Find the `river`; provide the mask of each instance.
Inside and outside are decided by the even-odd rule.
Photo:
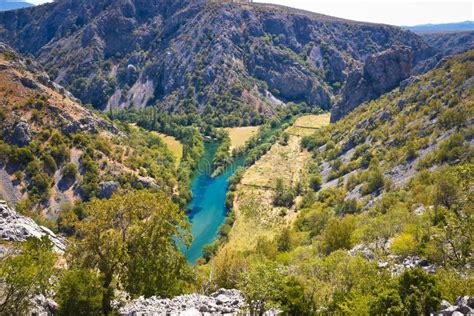
[[[233,164],[227,168],[223,173],[216,177],[212,178],[212,160],[217,150],[218,142],[205,142],[204,153],[201,158],[191,184],[191,188],[193,195],[192,200],[188,206],[190,212],[188,215],[191,225],[191,231],[193,238],[192,244],[187,249],[182,245],[180,246],[189,263],[194,264],[203,254],[203,247],[208,244],[212,243],[218,236],[220,226],[224,223],[227,211],[225,205],[226,196],[228,188],[227,180],[233,175],[237,167],[243,165],[245,158],[243,157],[235,159]]]

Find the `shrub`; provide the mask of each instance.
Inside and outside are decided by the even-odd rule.
[[[51,184],[52,181],[51,178],[45,173],[43,171],[32,176],[31,181],[30,188],[30,193],[35,196],[39,198],[47,198]]]
[[[321,239],[323,251],[328,254],[339,249],[344,249],[349,250],[352,246],[351,236],[355,228],[355,218],[351,215],[347,215],[341,219],[337,218],[331,218],[328,223],[326,227],[323,231],[321,235]]]
[[[371,167],[366,175],[367,179],[362,188],[362,193],[365,195],[370,194],[376,192],[382,188],[383,188],[384,184],[384,177],[382,171],[378,168],[380,167]]]
[[[408,315],[429,315],[439,309],[439,305],[441,301],[441,294],[434,277],[428,274],[420,268],[406,270],[400,277],[398,287],[400,296],[405,306],[405,309]]]
[[[49,173],[49,174],[53,174],[57,169],[57,165],[55,160],[50,154],[46,153],[45,152],[42,156],[42,160],[44,164],[45,171]]]
[[[68,161],[70,157],[69,148],[67,145],[63,144],[59,144],[50,148],[51,157],[52,155],[56,161],[58,165],[62,164],[64,161]]]
[[[27,148],[24,147],[20,148],[16,148],[14,147],[11,151],[10,153],[9,162],[15,165],[20,166],[25,166],[29,163],[34,160],[34,156],[32,152]]]
[[[466,116],[464,112],[459,110],[458,108],[451,108],[453,109],[448,109],[441,114],[438,121],[438,124],[445,129],[458,128],[465,126],[466,122]]]
[[[322,183],[322,179],[321,179],[320,175],[314,174],[310,176],[309,183],[310,188],[315,192],[319,191],[321,188]]]
[[[48,237],[43,237],[42,239],[30,238],[16,249],[16,255],[8,255],[1,258],[0,271],[0,282],[2,286],[0,310],[0,314],[5,315],[27,315],[31,308],[32,301],[34,296],[40,294],[46,294],[51,287],[49,281],[53,274],[55,265],[56,257],[52,251],[52,245]]]
[[[404,315],[404,307],[398,291],[394,289],[385,289],[380,293],[378,294],[376,299],[371,303],[369,312],[371,316],[388,315]]]
[[[284,228],[280,234],[277,239],[277,247],[278,251],[282,252],[286,252],[290,250],[291,248],[291,236],[290,231],[288,228]]]
[[[405,157],[406,161],[411,161],[417,158],[418,154],[417,150],[413,142],[410,142],[406,147],[406,152]]]
[[[75,164],[73,163],[67,163],[63,169],[62,173],[64,178],[70,180],[75,180],[78,173],[78,170]]]
[[[393,240],[391,245],[391,249],[394,253],[403,257],[408,257],[408,256],[416,254],[418,249],[417,241],[413,235],[409,233],[403,233],[397,237]]]
[[[352,198],[353,199],[348,199],[344,201],[340,204],[335,207],[336,214],[339,215],[354,214],[359,212],[361,208],[360,207],[356,199]]]
[[[73,269],[64,271],[56,292],[56,300],[59,305],[58,315],[97,315],[101,314],[102,306],[102,296],[104,291],[100,280],[96,274],[89,270],[81,269]]]
[[[295,197],[296,197],[296,192],[291,188],[286,187],[283,182],[284,181],[280,178],[277,179],[276,187],[276,191],[273,202],[274,206],[279,207],[285,207],[289,208],[293,205]]]
[[[466,152],[464,144],[464,137],[459,133],[455,133],[457,134],[452,135],[449,139],[441,143],[438,151],[437,152],[437,161],[443,163],[448,162],[452,162],[462,158]]]

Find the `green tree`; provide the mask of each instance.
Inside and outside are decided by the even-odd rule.
[[[77,315],[81,316],[96,315],[100,315],[102,310],[102,298],[103,292],[102,283],[97,274],[90,270],[73,268],[73,269],[64,271],[56,290],[57,294],[55,298],[59,306],[58,315]]]
[[[62,170],[63,178],[73,181],[76,179],[78,172],[78,170],[75,164],[73,163],[69,163],[65,165],[63,171]]]
[[[291,234],[289,228],[285,227],[280,234],[277,239],[277,247],[278,251],[283,252],[289,251],[291,247]]]
[[[0,315],[25,315],[30,307],[32,298],[36,295],[41,294],[45,294],[50,288],[49,280],[55,271],[54,265],[56,260],[56,256],[52,250],[52,243],[46,236],[41,239],[31,238],[19,246],[18,253],[14,252],[2,258],[0,262]]]
[[[441,301],[441,293],[437,285],[434,277],[428,274],[420,268],[406,270],[400,277],[398,288],[400,296],[405,306],[405,309],[408,315],[412,316],[423,315],[429,315],[438,309]]]
[[[172,201],[169,196],[163,193],[154,193],[145,191],[133,191],[127,194],[116,194],[109,200],[92,200],[86,208],[87,219],[76,224],[77,234],[80,238],[73,250],[73,259],[85,268],[97,269],[100,271],[104,293],[102,301],[102,313],[107,314],[112,311],[110,303],[113,297],[115,284],[119,284],[127,291],[133,295],[146,295],[174,296],[181,293],[189,280],[190,272],[186,260],[176,245],[176,238],[187,244],[190,242],[189,226],[185,216]]]
[[[384,177],[383,173],[379,167],[377,162],[375,163],[371,163],[371,165],[366,175],[367,179],[362,188],[362,193],[365,194],[370,194],[376,192],[382,188],[383,188],[384,184]]]
[[[321,179],[320,175],[316,174],[310,176],[309,184],[311,189],[315,192],[319,191],[321,188],[322,183],[322,179]]]
[[[273,202],[274,206],[281,207],[285,207],[289,208],[293,205],[295,197],[296,197],[296,193],[292,188],[288,188],[284,183],[282,178],[278,178],[276,182],[275,195]]]
[[[323,231],[321,235],[322,246],[324,251],[328,254],[339,249],[350,249],[352,246],[351,236],[355,229],[355,219],[353,215],[348,215],[342,218],[332,217],[334,218],[329,219],[328,223],[326,227]]]
[[[379,293],[377,297],[370,306],[370,315],[377,316],[381,315],[400,316],[404,315],[404,307],[401,299],[399,294],[397,290],[388,288],[390,289],[385,289],[380,293]]]
[[[252,265],[249,270],[241,274],[240,280],[238,284],[239,289],[243,291],[245,299],[248,305],[249,311],[251,315],[262,315],[269,307],[278,307],[279,305],[277,301],[280,296],[280,292],[281,286],[284,282],[284,276],[276,263],[269,261],[264,262],[257,262]]]

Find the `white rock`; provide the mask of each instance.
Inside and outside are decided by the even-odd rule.
[[[21,215],[9,207],[6,202],[0,200],[0,217],[2,220],[0,223],[0,238],[9,241],[22,242],[32,237],[40,238],[44,236],[48,236],[52,243],[56,252],[61,253],[65,252],[66,246],[64,239],[55,235],[52,231],[45,227],[37,225],[31,218]]]

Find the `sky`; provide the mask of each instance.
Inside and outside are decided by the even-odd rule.
[[[442,23],[457,22],[469,20],[474,20],[474,0],[417,0],[415,1],[405,0],[338,0],[256,0],[254,2],[271,3],[279,4],[338,17],[361,21],[399,25],[409,26],[430,23]],[[49,2],[45,0],[25,0],[28,2],[37,4]]]
[[[415,1],[401,0],[363,0],[359,1],[341,0],[323,0],[319,1],[315,0],[257,0],[254,2],[274,3],[289,6],[338,17],[361,21],[399,25],[409,26],[430,23],[442,23],[457,22],[469,20],[474,20],[474,0],[440,0],[436,1],[419,0]]]

